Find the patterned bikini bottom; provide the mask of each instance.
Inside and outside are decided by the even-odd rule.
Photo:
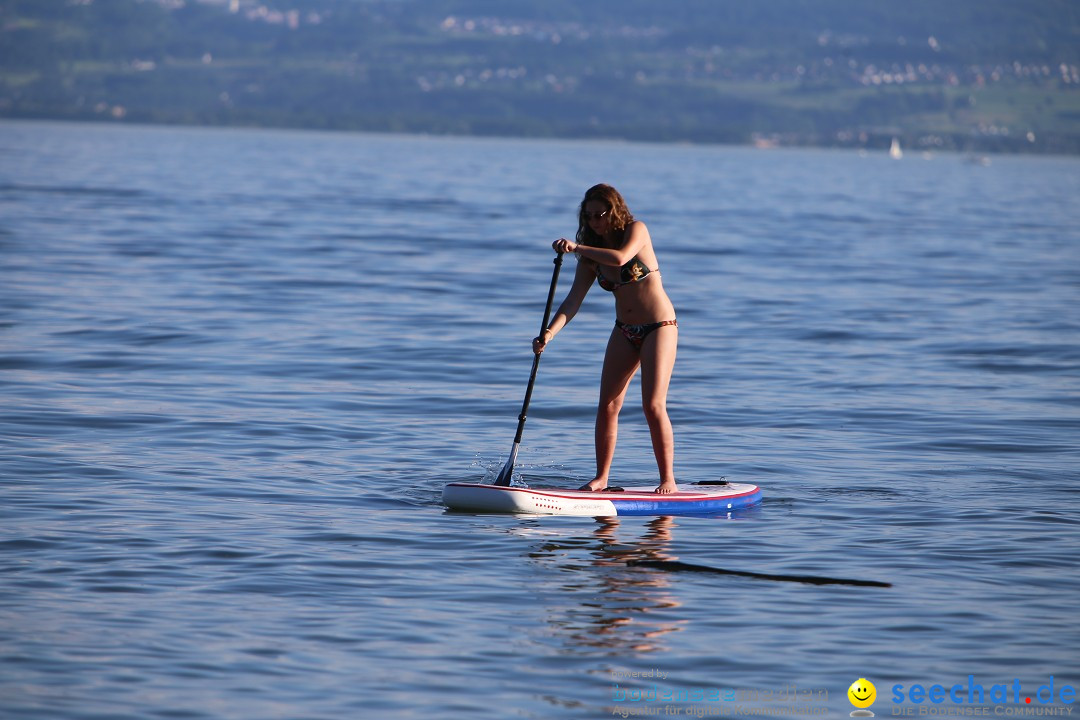
[[[668,320],[659,322],[642,324],[627,324],[617,319],[615,322],[616,327],[620,329],[624,336],[631,345],[637,349],[640,350],[646,338],[653,332],[659,328],[670,325],[677,327],[678,325],[677,320]]]

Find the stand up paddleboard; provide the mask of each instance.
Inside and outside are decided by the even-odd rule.
[[[540,352],[534,352],[532,367],[510,456],[493,484],[453,483],[444,486],[443,501],[450,509],[475,512],[587,516],[722,514],[760,502],[761,494],[758,486],[717,481],[696,483],[672,494],[656,494],[651,487],[620,488],[618,493],[612,491],[592,492],[567,489],[514,487],[511,482],[541,356]],[[562,261],[562,253],[557,251],[540,333],[547,328]]]
[[[726,483],[704,483],[680,486],[680,491],[672,494],[656,494],[653,487],[627,487],[618,492],[594,492],[555,488],[530,488],[468,483],[450,483],[443,488],[443,503],[451,509],[472,512],[584,516],[701,515],[723,514],[759,503],[762,491],[754,484]]]

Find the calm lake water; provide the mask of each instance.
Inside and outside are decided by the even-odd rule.
[[[847,687],[861,677],[877,685],[876,715],[894,714],[893,686],[975,684],[1021,684],[1023,696],[984,701],[991,715],[1061,707],[1061,688],[1080,684],[1080,488],[1080,159],[995,156],[988,165],[957,155],[860,156],[856,153],[0,122],[0,716],[7,718],[598,718],[638,714],[848,716]],[[550,241],[575,231],[575,205],[590,184],[615,184],[651,231],[680,321],[680,350],[670,399],[680,481],[726,478],[762,485],[762,506],[727,518],[537,518],[449,513],[440,504],[443,483],[494,478],[509,453],[552,269]],[[609,295],[594,289],[581,314],[544,355],[518,464],[525,482],[576,485],[592,477],[592,422],[600,360],[614,314]],[[654,482],[655,470],[640,409],[627,403],[613,476],[619,483]],[[639,558],[673,559],[732,570],[878,580],[891,588],[823,586],[629,566]],[[1023,702],[1053,681],[1057,706]],[[935,711],[972,709],[947,698]]]

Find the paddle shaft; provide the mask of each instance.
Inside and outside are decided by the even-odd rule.
[[[511,455],[496,481],[494,485],[508,486],[510,482],[527,415],[527,410],[530,403],[540,360],[542,353],[535,353],[531,371],[518,423]],[[549,289],[543,318],[540,328],[540,336],[546,329],[550,319],[551,310],[561,268],[563,253],[559,252],[554,259],[554,269]]]

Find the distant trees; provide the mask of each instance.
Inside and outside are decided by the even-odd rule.
[[[1080,151],[1080,5],[1071,0],[1019,4],[1009,0],[914,0],[898,5],[847,0],[745,2],[741,0],[600,0],[583,6],[575,0],[512,4],[489,0],[245,0],[231,13],[227,4],[169,0],[0,0],[0,117],[110,118],[156,122],[275,125],[328,128],[547,136],[573,136],[744,143],[764,134],[787,143],[872,144],[883,133],[903,135],[908,146],[932,135],[934,147],[967,147],[984,139],[994,149]],[[996,101],[972,104],[970,100],[991,92]]]

